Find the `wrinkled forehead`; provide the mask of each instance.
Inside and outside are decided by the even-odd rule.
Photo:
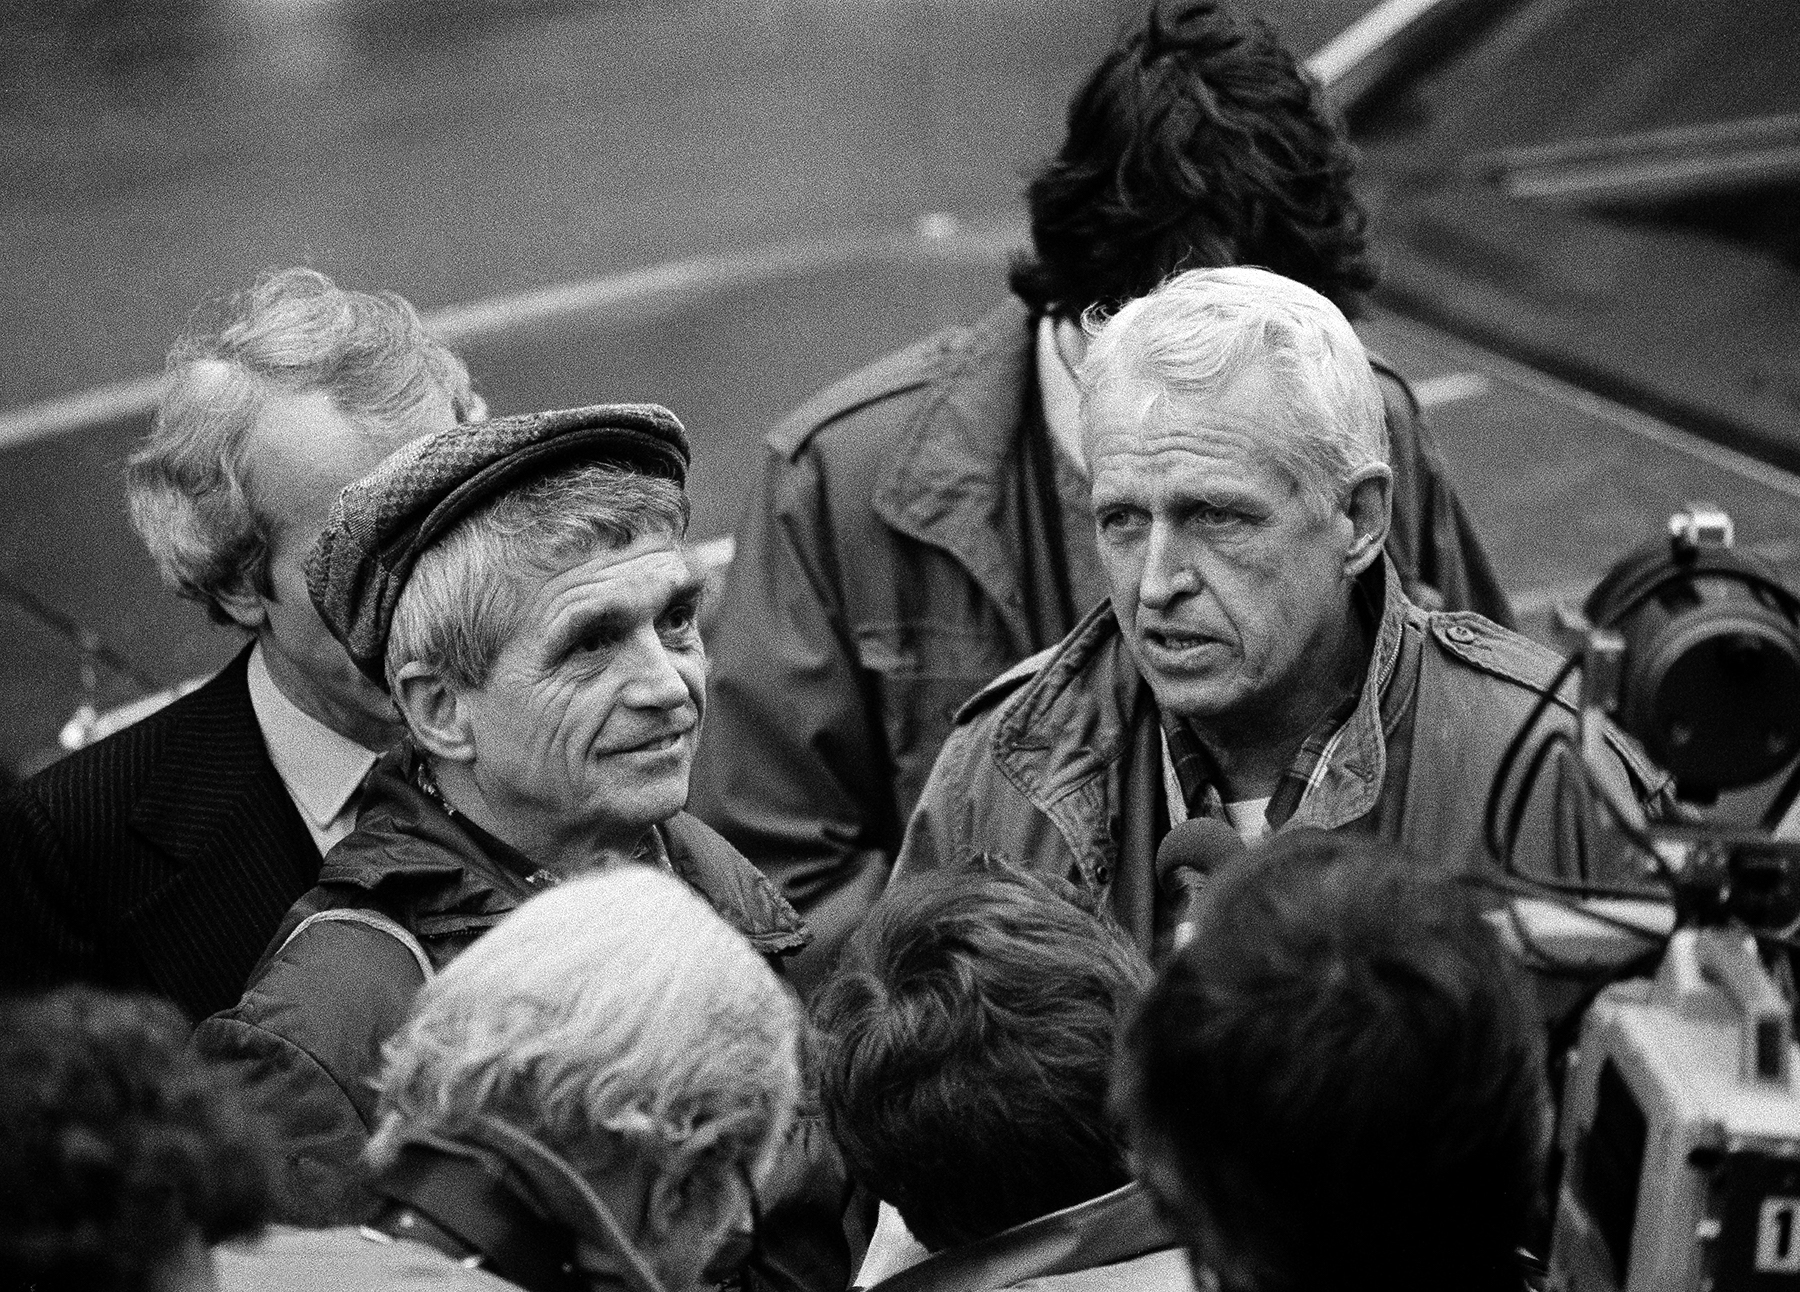
[[[697,595],[702,585],[702,572],[685,544],[670,528],[653,527],[623,546],[599,540],[582,550],[561,555],[542,570],[520,570],[516,576],[521,593],[518,631],[543,631],[573,616],[605,615],[622,622],[656,618],[673,602]]]
[[[1095,388],[1081,406],[1084,445],[1090,457],[1116,451],[1142,451],[1152,446],[1169,447],[1187,446],[1199,452],[1279,459],[1295,435],[1294,413],[1283,400],[1273,375],[1254,369],[1213,390],[1175,390],[1147,378],[1122,381]]]

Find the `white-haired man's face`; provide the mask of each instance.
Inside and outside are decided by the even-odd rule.
[[[1124,644],[1165,711],[1216,729],[1304,733],[1340,693],[1339,662],[1351,624],[1351,583],[1378,557],[1386,525],[1386,468],[1372,468],[1377,484],[1371,496],[1353,487],[1345,498],[1323,505],[1274,463],[1264,446],[1281,431],[1285,413],[1261,371],[1250,370],[1218,395],[1177,407],[1164,399],[1146,412],[1148,390],[1128,387],[1103,394],[1088,408],[1087,440],[1099,550]]]
[[[483,685],[460,695],[473,755],[468,767],[485,805],[517,846],[555,845],[579,837],[621,847],[683,808],[704,704],[705,656],[696,621],[702,581],[673,534],[656,531],[622,548],[603,548],[534,586],[525,598],[514,630]]]
[[[224,600],[228,614],[259,637],[270,676],[290,701],[323,724],[373,750],[383,749],[401,734],[399,718],[387,695],[359,672],[319,616],[309,596],[304,566],[341,489],[369,472],[398,446],[399,440],[371,434],[352,423],[323,391],[270,393],[247,441],[248,470],[268,536],[268,594],[242,587]],[[448,400],[429,410],[416,429],[422,434],[455,425]]]

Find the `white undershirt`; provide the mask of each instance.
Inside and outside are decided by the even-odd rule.
[[[1246,843],[1256,843],[1268,833],[1267,808],[1273,796],[1222,803],[1223,810],[1230,824]]]
[[[293,704],[270,676],[259,643],[248,660],[247,680],[252,706],[271,760],[321,855],[354,830],[360,787],[378,756],[322,723]]]
[[[1267,810],[1273,796],[1222,803],[1228,822],[1246,843],[1256,843],[1269,833]],[[1166,732],[1159,727],[1161,741],[1163,782],[1166,806],[1171,827],[1188,819],[1189,813],[1179,781],[1174,769]]]

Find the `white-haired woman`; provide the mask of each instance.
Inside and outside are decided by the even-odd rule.
[[[424,987],[409,1023],[386,1047],[378,1129],[368,1151],[384,1203],[370,1226],[319,1231],[276,1230],[258,1247],[221,1258],[222,1286],[267,1290],[527,1288],[531,1291],[679,1292],[699,1284],[704,1267],[734,1233],[747,1231],[756,1193],[790,1124],[799,1086],[797,1005],[760,955],[685,885],[650,867],[626,866],[559,886],[525,904]]]

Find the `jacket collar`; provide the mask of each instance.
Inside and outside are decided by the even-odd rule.
[[[1080,790],[1120,762],[1130,751],[1133,715],[1137,707],[1155,700],[1127,655],[1110,602],[1102,602],[1048,656],[1032,680],[1002,708],[992,739],[993,756],[1002,773],[1057,825],[1079,860],[1095,854],[1108,836],[1106,824],[1082,819],[1086,809]],[[1355,708],[1324,748],[1309,776],[1307,789],[1288,825],[1334,828],[1364,816],[1378,801],[1385,776],[1387,738],[1409,710],[1415,669],[1399,666],[1404,651],[1417,648],[1417,634],[1405,631],[1419,613],[1405,596],[1386,553],[1363,585],[1381,607],[1379,626]]]
[[[1363,817],[1376,806],[1386,777],[1387,737],[1410,703],[1410,686],[1415,670],[1397,668],[1406,639],[1405,628],[1412,606],[1401,590],[1397,573],[1385,552],[1364,578],[1364,588],[1377,595],[1381,611],[1378,630],[1355,709],[1328,741],[1307,778],[1306,790],[1288,825],[1333,829]]]
[[[1017,641],[1030,641],[1030,623],[1021,593],[1017,559],[1007,551],[994,518],[1009,504],[1003,493],[1023,423],[1022,392],[1035,387],[1027,370],[1033,362],[1033,322],[1023,303],[1011,298],[974,324],[963,344],[950,350],[919,411],[903,431],[900,446],[878,479],[873,499],[875,514],[898,532],[946,551],[964,566],[1002,616]]]
[[[537,866],[514,849],[442,806],[417,783],[418,753],[407,743],[383,757],[370,775],[356,832],[331,851],[319,876],[321,886],[337,886],[370,895],[386,909],[397,910],[422,939],[490,928],[543,886]],[[699,893],[764,955],[797,951],[810,937],[799,916],[769,881],[721,837],[682,812],[655,829],[671,870]]]

